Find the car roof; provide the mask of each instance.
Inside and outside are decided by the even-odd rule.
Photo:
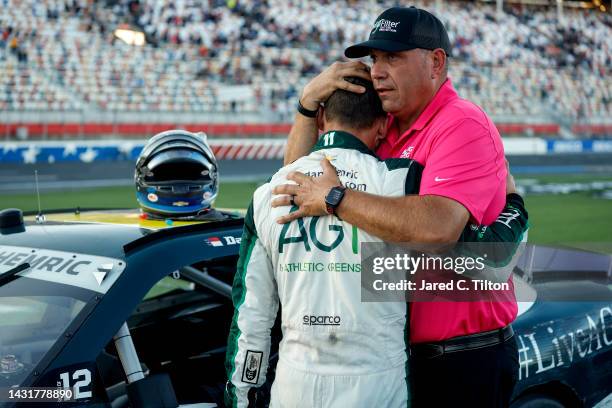
[[[88,210],[52,212],[45,214],[45,221],[41,223],[37,222],[35,215],[28,215],[24,216],[25,224],[25,231],[16,233],[0,235],[0,246],[10,246],[51,250],[85,254],[121,259],[125,259],[124,247],[135,242],[144,237],[162,230],[174,229],[178,227],[206,225],[213,221],[193,221],[155,220],[141,217],[137,208],[128,210]],[[239,211],[222,211],[233,219],[241,218]]]

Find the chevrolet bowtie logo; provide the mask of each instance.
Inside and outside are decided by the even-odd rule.
[[[178,202],[173,202],[172,205],[175,206],[184,207],[182,206],[186,206],[190,203],[183,201],[176,201]]]

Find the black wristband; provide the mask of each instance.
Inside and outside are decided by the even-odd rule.
[[[318,111],[318,109],[314,110],[311,110],[307,109],[302,105],[300,100],[298,98],[297,110],[299,113],[307,117],[312,118],[316,118]]]

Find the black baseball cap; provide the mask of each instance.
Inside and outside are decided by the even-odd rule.
[[[347,58],[359,58],[369,55],[371,48],[391,52],[409,50],[417,48],[433,50],[439,48],[443,49],[448,56],[450,56],[451,48],[448,34],[442,22],[432,14],[425,10],[413,7],[394,7],[386,10],[376,19],[368,40],[349,47],[343,52]]]

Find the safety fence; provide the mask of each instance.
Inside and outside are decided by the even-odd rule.
[[[76,162],[90,163],[96,161],[131,161],[136,160],[144,144],[145,140],[129,139],[109,140],[30,141],[22,141],[0,142],[0,163],[30,164],[35,163]],[[559,153],[612,153],[612,140],[566,140],[527,137],[523,138],[503,138],[506,155],[553,155]],[[211,138],[209,142],[216,157],[222,160],[263,160],[282,159],[287,139],[273,138]]]

